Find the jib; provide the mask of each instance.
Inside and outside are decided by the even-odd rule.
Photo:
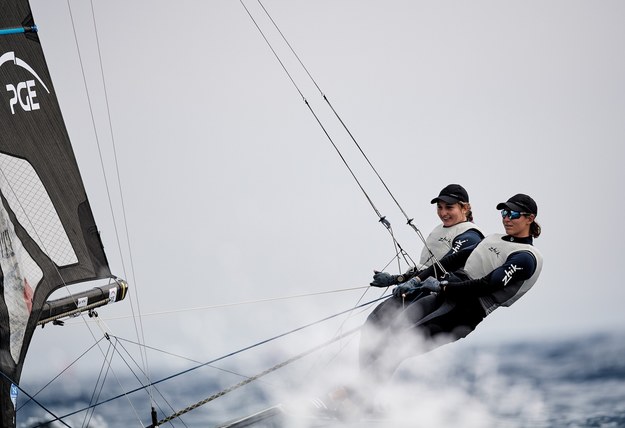
[[[38,102],[35,100],[37,95],[35,89],[35,80],[29,80],[24,82],[20,82],[16,87],[11,84],[6,85],[6,90],[13,93],[10,103],[12,114],[15,114],[15,105],[19,104],[24,111],[38,110],[40,108]]]

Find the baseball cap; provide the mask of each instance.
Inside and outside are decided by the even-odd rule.
[[[509,198],[506,202],[502,202],[497,205],[496,209],[507,209],[521,212],[525,212],[537,215],[537,205],[535,201],[528,195],[519,193]]]
[[[439,196],[431,200],[431,204],[437,203],[438,201],[442,201],[449,204],[453,204],[459,202],[469,202],[469,197],[467,192],[461,185],[457,184],[449,184],[440,191]]]

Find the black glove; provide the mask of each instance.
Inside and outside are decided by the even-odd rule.
[[[423,290],[427,290],[432,292],[439,293],[441,292],[443,287],[449,282],[445,281],[439,281],[435,278],[433,277],[429,277],[421,283],[421,289]]]
[[[440,283],[436,278],[432,277],[428,277],[428,278],[424,280],[421,284],[422,289],[437,293],[441,291],[441,287]]]
[[[398,285],[393,291],[393,296],[398,297],[408,298],[415,293],[421,291],[420,280],[417,276],[407,281]]]
[[[393,275],[386,272],[382,272],[374,271],[373,281],[369,285],[376,287],[387,287],[398,284],[398,278],[401,275]]]

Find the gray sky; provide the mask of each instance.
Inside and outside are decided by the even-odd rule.
[[[369,283],[373,269],[382,269],[394,254],[391,239],[238,1],[95,1],[98,37],[134,266],[133,276],[128,254],[92,16],[87,3],[70,1],[93,111],[92,122],[66,1],[36,0],[31,3],[60,103],[113,271],[139,289],[141,312],[152,313],[363,286]],[[625,209],[622,197],[625,118],[625,4],[619,1],[439,2],[405,1],[264,1],[266,7],[406,211],[425,235],[439,222],[430,200],[447,183],[459,182],[469,190],[476,222],[488,233],[504,232],[495,205],[520,191],[535,197],[544,234],[534,242],[544,255],[544,271],[535,287],[511,308],[502,308],[487,318],[467,340],[474,343],[549,337],[625,327],[625,288],[615,276],[623,254],[619,238],[611,230]],[[145,317],[146,342],[200,359],[220,354],[355,305],[364,290],[310,298]],[[417,259],[422,246],[398,209],[335,120],[316,89],[295,62],[254,1],[247,4],[380,211],[390,219],[399,242]],[[74,326],[36,331],[33,349],[70,336],[80,350],[92,339]],[[102,319],[129,314],[129,302],[100,310]],[[117,225],[113,222],[98,149],[102,154]],[[72,358],[68,347],[51,351],[60,366]],[[130,331],[121,321],[110,320],[110,328]],[[379,295],[379,290],[366,294],[365,301]]]

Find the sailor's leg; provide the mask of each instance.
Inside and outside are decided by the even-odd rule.
[[[424,320],[419,327],[428,334],[429,338],[436,338],[437,343],[441,344],[441,338],[449,339],[445,343],[463,338],[473,331],[476,327],[486,316],[484,311],[478,299],[468,299],[456,303],[451,309],[430,319]]]
[[[368,366],[379,357],[379,354],[386,348],[385,344],[388,340],[389,331],[388,330],[394,319],[401,311],[403,307],[401,299],[391,297],[377,306],[368,317],[361,329],[359,352],[360,368]]]
[[[410,328],[425,316],[436,311],[444,301],[435,295],[429,295],[414,301],[405,304],[401,298],[390,299],[374,311],[363,328],[361,337],[360,360],[361,375],[364,381],[376,385],[383,384],[389,380],[402,361],[409,357],[423,353],[423,337],[415,334],[415,330]]]

